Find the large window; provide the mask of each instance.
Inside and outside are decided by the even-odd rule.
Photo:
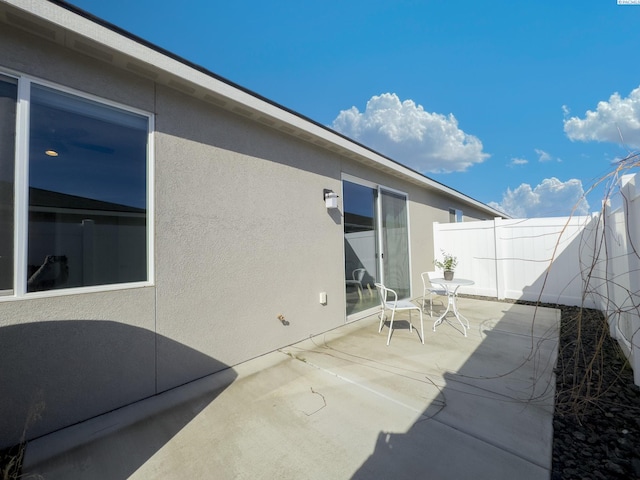
[[[18,112],[17,125],[18,155],[13,158],[10,154],[14,147],[3,144],[11,128],[2,120],[11,116],[11,105],[4,108],[2,102],[16,82],[0,78],[0,135],[0,203],[0,221],[19,233],[8,242],[4,235],[0,237],[0,256],[12,256],[11,262],[0,262],[0,287],[5,294],[13,292],[17,294],[57,289],[148,281],[149,234],[148,221],[148,146],[150,117],[27,81],[19,89],[18,98],[26,107]]]

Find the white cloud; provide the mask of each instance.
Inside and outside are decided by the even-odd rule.
[[[545,151],[540,149],[534,149],[535,152],[538,156],[538,160],[539,162],[543,162],[554,161],[561,162],[563,161],[559,158],[554,158],[552,155]]]
[[[552,158],[550,154],[540,149],[534,149],[539,158],[538,157],[539,162],[546,162],[552,160]]]
[[[544,180],[534,188],[525,183],[513,190],[509,189],[503,194],[502,203],[490,202],[489,205],[510,215],[515,218],[527,218],[551,216],[585,215],[589,214],[589,206],[584,196],[584,192],[581,181],[577,179],[573,179],[563,182],[553,177]]]
[[[523,165],[528,164],[528,160],[523,158],[512,158],[510,164],[512,166]]]
[[[421,105],[417,105],[411,100],[400,101],[399,97],[392,93],[385,93],[378,96],[374,96],[368,101],[364,112],[360,112],[355,106],[340,112],[331,125],[334,129],[367,146],[389,157],[421,172],[440,172],[463,171],[474,164],[482,162],[490,156],[482,151],[483,145],[477,137],[467,134],[458,127],[458,123],[453,114],[446,115],[426,112]]]
[[[595,111],[588,110],[583,118],[573,117],[564,120],[564,131],[571,140],[588,141],[599,141],[621,143],[635,147],[640,147],[640,86],[631,92],[628,97],[623,98],[617,93],[612,94],[608,101],[600,101]],[[565,112],[569,110],[564,108]]]

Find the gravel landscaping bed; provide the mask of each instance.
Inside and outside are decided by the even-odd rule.
[[[633,374],[616,341],[610,337],[607,323],[599,311],[560,306],[562,313],[559,357],[556,372],[556,403],[553,422],[554,432],[552,480],[567,479],[640,479],[640,390],[633,382]]]

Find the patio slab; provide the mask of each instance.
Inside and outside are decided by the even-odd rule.
[[[433,333],[428,313],[425,317],[425,345],[421,344],[416,330],[410,333],[406,322],[398,322],[389,347],[385,346],[387,329],[378,335],[378,319],[372,316],[245,363],[189,385],[30,442],[25,459],[25,474],[38,474],[48,479],[185,478],[245,479],[263,478],[302,479],[434,478],[439,479],[549,479],[551,462],[554,374],[560,311],[539,307],[533,320],[534,307],[463,298],[458,305],[472,325],[466,337],[452,324],[444,323]]]

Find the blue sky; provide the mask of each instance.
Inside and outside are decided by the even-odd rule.
[[[578,214],[599,210],[604,189],[602,184],[581,201],[581,194],[614,169],[612,164],[640,146],[640,30],[640,5],[617,5],[617,0],[466,1],[370,0],[275,1],[159,0],[71,0],[74,5],[301,114],[337,130],[446,185],[518,217],[568,215],[576,204]]]

